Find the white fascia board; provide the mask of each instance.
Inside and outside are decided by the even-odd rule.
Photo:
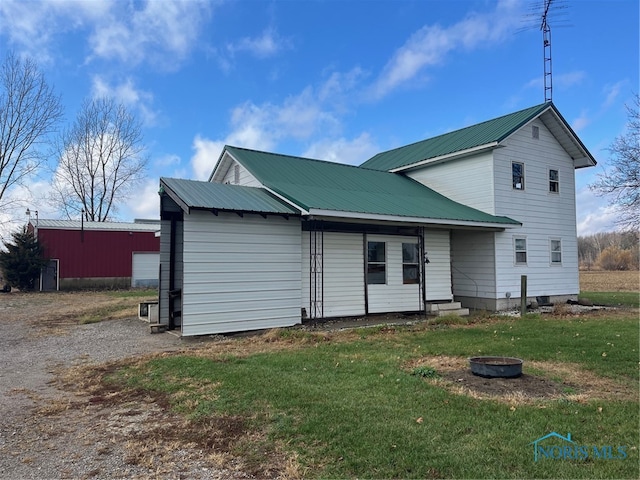
[[[391,173],[396,173],[417,168],[425,165],[439,163],[459,157],[463,157],[488,150],[491,150],[499,146],[498,142],[493,142],[491,143],[482,145],[460,151],[453,152],[449,154],[431,158],[415,163],[390,170]]]
[[[229,155],[232,159],[233,158],[225,148],[220,155],[216,164],[213,169],[211,174],[209,177],[208,182],[212,182],[214,178],[218,172],[220,166],[222,165],[225,155]]]
[[[347,219],[351,221],[378,221],[405,224],[425,225],[426,224],[463,227],[471,227],[503,230],[509,228],[520,228],[522,224],[510,224],[482,222],[467,221],[418,217],[409,217],[393,215],[373,214],[368,214],[357,212],[334,211],[330,210],[310,209],[308,213],[311,216],[323,217],[341,219]]]
[[[309,215],[309,212],[305,209],[286,198],[271,189],[267,187],[261,183],[261,188],[262,188],[278,198],[280,200],[296,209],[300,211],[301,215]]]

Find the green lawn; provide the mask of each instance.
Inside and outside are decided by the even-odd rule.
[[[270,341],[274,351],[251,354],[255,339],[244,348],[219,354],[213,346],[205,354],[168,356],[121,369],[109,377],[113,389],[140,389],[168,400],[169,407],[195,420],[193,426],[212,417],[242,418],[248,434],[230,444],[231,452],[249,458],[252,452],[277,449],[295,457],[305,478],[639,478],[638,433],[639,416],[638,395],[639,326],[636,312],[609,318],[550,319],[530,316],[520,319],[485,319],[482,323],[466,326],[442,325],[368,329],[325,335],[286,329]],[[555,364],[565,363],[615,384],[620,393],[578,400],[567,397],[527,402],[503,402],[455,394],[406,368],[410,361],[437,354],[465,358],[478,354],[515,356],[525,359],[525,374],[545,376],[561,383],[556,373],[527,368],[527,361],[546,361]],[[551,432],[570,434],[577,445],[625,451],[625,459],[589,458],[585,460],[543,458],[534,463],[534,448],[531,442]],[[581,387],[573,385],[567,391],[574,392]],[[269,462],[263,456],[254,462]]]
[[[587,299],[597,305],[602,305],[618,307],[623,306],[636,308],[640,306],[640,293],[636,292],[588,292],[581,292],[580,298]]]

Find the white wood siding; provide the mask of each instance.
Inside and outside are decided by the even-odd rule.
[[[410,237],[387,235],[366,235],[367,242],[371,241],[386,242],[386,271],[387,279],[385,285],[368,285],[368,306],[369,313],[379,313],[409,311],[419,311],[421,307],[421,294],[418,284],[403,284],[402,257],[402,243],[418,243],[417,237]]]
[[[425,230],[424,246],[426,254],[430,263],[425,265],[425,274],[426,296],[426,301],[449,300],[453,298],[451,282],[450,232],[447,230]]]
[[[261,185],[255,177],[244,167],[233,160],[230,163],[230,165],[223,177],[221,183],[227,183],[233,185],[247,186],[254,187],[260,187]],[[237,165],[239,169],[239,180],[236,184],[236,180],[235,169]]]
[[[487,213],[494,214],[495,210],[493,190],[494,190],[493,160],[492,153],[488,152],[472,157],[468,157],[430,166],[414,171],[409,171],[407,175],[443,195],[457,202],[474,207]]]
[[[365,311],[364,298],[364,269],[363,234],[324,232],[323,238],[323,313],[325,318],[363,315]],[[303,232],[302,239],[302,296],[303,300],[302,305],[309,316],[311,311],[310,298],[310,253],[309,232]]]
[[[266,219],[259,216],[247,215],[242,218],[235,214],[222,213],[216,217],[207,212],[195,212],[185,217],[183,308],[182,335],[198,335],[288,326],[301,322],[301,235],[299,219],[270,216]]]
[[[523,127],[505,142],[506,147],[495,151],[496,215],[505,215],[524,223],[521,229],[507,231],[496,234],[497,278],[497,298],[504,298],[506,292],[511,292],[512,296],[520,297],[520,275],[528,275],[528,296],[572,295],[579,293],[574,168],[572,160],[539,119]],[[513,240],[515,236],[527,238],[527,265],[515,265]],[[523,163],[525,168],[525,190],[512,189],[511,165],[513,161]],[[551,265],[550,243],[551,238],[562,240],[562,265]],[[559,193],[549,193],[549,169],[559,170]],[[532,138],[532,124],[539,127],[539,139]]]
[[[456,297],[469,297],[496,298],[495,236],[495,232],[480,232],[469,230],[458,230],[452,232],[452,264],[453,292]]]

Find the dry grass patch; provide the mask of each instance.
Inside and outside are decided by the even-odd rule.
[[[577,402],[584,402],[594,400],[636,400],[637,396],[632,388],[609,379],[598,376],[589,371],[582,369],[579,365],[567,363],[530,361],[525,362],[522,376],[517,378],[485,378],[472,375],[467,358],[442,356],[425,356],[407,363],[404,368],[409,371],[422,367],[428,367],[440,374],[424,380],[455,394],[469,396],[473,398],[493,400],[513,405],[535,404],[543,400],[553,400],[564,399]]]
[[[636,271],[580,271],[580,290],[590,292],[640,292],[640,272]]]

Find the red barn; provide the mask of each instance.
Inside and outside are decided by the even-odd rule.
[[[88,222],[68,220],[31,219],[28,227],[36,236],[44,248],[45,258],[49,259],[49,263],[41,275],[40,290],[53,290],[102,287],[115,288],[142,287],[157,287],[158,283],[160,239],[156,233],[160,230],[159,222],[138,220],[133,223],[115,222]]]

